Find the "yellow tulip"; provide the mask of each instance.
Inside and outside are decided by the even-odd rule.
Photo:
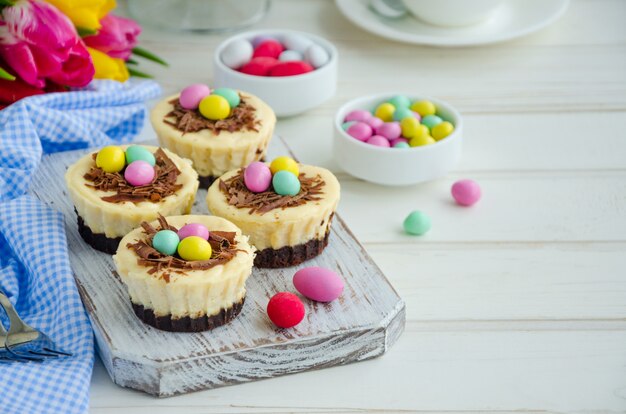
[[[116,7],[116,0],[45,0],[57,8],[71,20],[77,28],[84,29],[90,31],[96,31],[101,28],[100,20],[110,11]]]
[[[129,79],[129,73],[124,61],[124,60],[117,58],[113,58],[102,52],[96,49],[88,48],[90,54],[95,68],[95,73],[94,78],[99,79],[111,79],[123,82]]]

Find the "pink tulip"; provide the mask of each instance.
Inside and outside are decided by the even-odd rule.
[[[105,53],[111,57],[126,60],[130,57],[132,50],[137,44],[137,38],[141,32],[141,27],[133,20],[109,14],[100,21],[102,27],[97,34],[85,37],[84,40],[87,46],[97,49]]]
[[[0,12],[0,55],[8,64],[25,82],[38,88],[44,88],[47,79],[61,85],[78,87],[87,85],[93,78],[95,70],[88,52],[70,20],[53,6],[39,0],[17,0],[14,5],[2,8]]]

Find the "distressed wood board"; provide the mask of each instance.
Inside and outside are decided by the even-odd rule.
[[[112,380],[120,386],[133,388],[162,398],[199,390],[235,384],[364,360],[380,356],[392,346],[405,328],[405,305],[388,281],[337,214],[333,222],[328,246],[321,255],[298,266],[282,269],[254,269],[247,283],[247,295],[245,305],[240,315],[228,325],[204,333],[171,333],[158,330],[142,323],[133,313],[125,287],[117,275],[111,256],[92,249],[78,234],[74,210],[66,191],[63,176],[66,168],[84,154],[86,150],[53,154],[44,158],[31,186],[32,193],[64,214],[71,262],[79,290],[92,324],[100,356]],[[291,280],[295,271],[306,266],[321,266],[336,270],[346,283],[343,295],[336,301],[326,304],[304,300],[307,313],[303,322],[291,329],[277,329],[266,316],[265,308],[270,297],[278,291],[295,291]],[[290,152],[283,140],[275,136],[268,150],[268,158]],[[199,190],[192,213],[208,214],[205,199],[207,190]]]

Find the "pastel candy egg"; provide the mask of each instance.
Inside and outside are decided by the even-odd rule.
[[[236,108],[240,103],[240,98],[239,94],[236,90],[228,88],[216,88],[212,93],[213,95],[217,95],[221,96],[227,100],[230,108]]]
[[[212,120],[219,120],[224,119],[228,117],[230,113],[230,106],[228,102],[224,97],[217,95],[209,95],[202,100],[199,105],[199,112],[206,118]]]
[[[152,247],[161,253],[168,256],[174,255],[176,253],[177,249],[180,239],[176,232],[169,230],[161,230],[155,234],[152,240]]]
[[[259,35],[255,37],[254,37],[251,42],[253,47],[257,47],[257,46],[265,41],[269,40],[273,40],[278,41],[278,39],[272,36],[268,35]]]
[[[416,112],[423,117],[429,115],[434,115],[436,112],[436,106],[432,102],[425,100],[417,101],[413,103],[410,107],[410,109]]]
[[[303,60],[304,57],[301,53],[294,50],[284,50],[279,56],[278,60],[283,62],[288,61],[299,61]]]
[[[344,287],[344,283],[337,273],[329,269],[318,267],[307,267],[297,271],[294,275],[293,279],[293,283],[297,291],[309,299],[320,302],[330,302],[336,299],[342,294]]]
[[[410,145],[406,142],[397,142],[391,147],[396,148],[410,148]]]
[[[405,118],[411,118],[415,119],[415,118],[413,114],[415,113],[409,109],[405,107],[399,107],[394,111],[393,118],[396,121],[400,121],[404,119]]]
[[[272,174],[276,174],[278,172],[283,170],[288,171],[295,175],[297,178],[299,175],[299,170],[298,163],[293,159],[289,157],[285,156],[281,156],[276,158],[272,161],[270,165],[270,169]]]
[[[397,139],[390,140],[390,144],[392,147],[396,147],[396,144],[401,143],[405,143],[407,144],[406,147],[410,146],[408,144],[408,140],[404,138],[395,138]]]
[[[269,72],[269,76],[281,77],[286,76],[294,76],[304,74],[313,71],[314,69],[309,63],[302,61],[288,61],[286,62],[280,62],[271,68]]]
[[[316,44],[312,44],[305,50],[304,57],[307,62],[311,64],[314,68],[318,68],[323,66],[329,61],[330,57],[328,53],[325,49],[320,46]]]
[[[350,126],[346,132],[352,137],[361,141],[365,141],[371,137],[373,133],[372,128],[368,124],[361,122],[357,122]]]
[[[308,38],[298,34],[286,34],[283,39],[283,43],[286,49],[290,50],[294,50],[304,54],[308,48],[313,42],[313,41]]]
[[[269,319],[277,326],[281,328],[290,328],[297,325],[304,319],[305,313],[304,305],[298,296],[289,292],[279,292],[273,296],[269,301],[266,309]]]
[[[414,111],[411,111],[413,115],[413,117],[417,119],[419,121],[421,121],[421,117],[420,114]]]
[[[374,115],[379,118],[385,122],[389,122],[393,120],[393,115],[395,111],[395,106],[389,103],[381,103],[375,110],[375,111]]]
[[[438,141],[450,135],[454,131],[454,127],[451,123],[447,121],[443,121],[432,128],[431,134],[434,139]]]
[[[271,57],[277,59],[284,50],[284,48],[282,44],[276,40],[269,39],[262,42],[254,48],[253,52],[252,57]]]
[[[96,166],[100,168],[104,171],[108,173],[113,173],[121,171],[125,167],[126,163],[125,153],[120,147],[116,146],[106,146],[99,150],[96,157]]]
[[[435,115],[427,115],[422,118],[421,123],[426,126],[430,129],[432,130],[433,128],[434,127],[442,122],[441,118]]]
[[[297,176],[290,172],[285,170],[281,170],[274,174],[272,180],[272,184],[276,193],[280,195],[287,196],[294,196],[298,194],[300,190],[301,185],[299,180]]]
[[[436,143],[436,141],[431,136],[426,134],[427,135],[422,135],[416,136],[410,139],[409,144],[411,147],[415,147],[429,145]]]
[[[385,122],[383,120],[374,116],[371,116],[370,118],[365,121],[373,130],[375,130],[383,124]]]
[[[202,84],[193,84],[188,86],[182,90],[179,96],[179,102],[182,107],[186,109],[197,109],[201,100],[205,97],[209,95],[211,92],[210,88],[206,85]]]
[[[429,231],[431,227],[431,218],[421,211],[415,210],[408,215],[405,219],[403,223],[403,227],[405,232],[411,235],[422,235]]]
[[[401,128],[399,122],[387,122],[382,125],[376,129],[376,134],[381,135],[390,140],[395,139],[400,137],[401,133]]]
[[[365,142],[372,145],[382,147],[390,147],[390,143],[388,139],[383,136],[379,135],[375,135],[371,137],[366,141]]]
[[[135,161],[141,160],[146,162],[150,164],[151,166],[155,166],[156,162],[155,157],[149,150],[144,147],[136,145],[132,145],[127,148],[125,152],[126,163],[130,164]]]
[[[400,108],[406,108],[410,107],[411,103],[410,99],[407,97],[403,95],[396,95],[386,101],[391,104],[395,106],[393,107]]]
[[[142,160],[138,160],[129,164],[126,168],[124,173],[124,177],[128,183],[134,186],[142,186],[147,185],[151,183],[155,176],[155,171],[154,167],[147,162]]]
[[[356,121],[350,121],[342,123],[342,129],[345,131],[352,125],[356,123]]]
[[[222,52],[221,57],[222,62],[227,66],[233,69],[237,69],[247,63],[253,57],[254,49],[252,44],[248,40],[240,39],[232,42],[226,46]]]
[[[421,125],[417,119],[413,117],[408,117],[410,118],[405,118],[400,121],[401,131],[401,135],[406,138],[411,138],[415,136],[418,130]]]
[[[184,260],[191,261],[199,261],[210,260],[212,253],[212,249],[210,243],[206,240],[197,236],[190,236],[182,239],[178,245],[177,251],[179,256]]]
[[[260,193],[268,190],[272,181],[272,173],[269,167],[263,162],[256,161],[247,166],[244,171],[244,183],[249,190],[255,193]]]
[[[345,116],[344,121],[352,121],[365,122],[370,119],[374,117],[372,115],[369,111],[363,110],[354,110],[352,111],[351,111]]]
[[[451,189],[452,196],[458,204],[465,206],[470,206],[476,203],[481,197],[481,190],[479,184],[472,180],[466,179],[465,180],[461,180],[454,183]]]
[[[205,240],[209,240],[209,231],[207,227],[202,224],[198,223],[189,223],[180,228],[177,233],[180,240],[182,240],[188,237],[194,236],[199,237]]]
[[[269,57],[258,57],[254,58],[240,68],[239,71],[246,74],[256,76],[268,76],[271,69],[279,62],[277,59]]]

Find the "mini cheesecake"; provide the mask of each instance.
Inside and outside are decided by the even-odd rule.
[[[227,220],[215,216],[187,215],[181,216],[162,217],[151,223],[143,222],[141,227],[132,231],[123,238],[113,259],[120,277],[127,287],[134,313],[145,323],[161,330],[181,332],[194,332],[208,330],[226,324],[236,317],[242,309],[246,294],[245,282],[251,273],[254,257],[254,250],[239,228]],[[159,230],[177,230],[189,223],[202,224],[209,229],[209,242],[212,247],[211,259],[200,261],[186,261],[177,256],[168,256],[157,251],[152,245],[152,239]]]
[[[243,174],[244,169],[238,169],[224,174],[209,188],[206,200],[211,213],[233,222],[246,234],[250,236],[250,241],[258,250],[255,260],[255,266],[260,267],[275,268],[293,266],[320,254],[327,245],[332,218],[340,199],[340,186],[335,176],[329,171],[323,168],[299,164],[300,192],[294,196],[276,194],[271,186],[267,191],[259,193],[251,192],[244,183]]]
[[[139,226],[141,222],[155,220],[159,214],[168,215],[188,214],[191,210],[198,187],[198,177],[189,160],[183,159],[168,150],[152,146],[141,146],[154,154],[156,160],[155,171],[155,179],[148,185],[134,187],[125,180],[123,172],[107,173],[97,166],[95,159],[97,151],[86,155],[69,167],[65,175],[65,179],[69,194],[76,210],[79,232],[85,241],[96,249],[111,254],[115,252],[122,237]],[[119,146],[124,150],[129,146]]]
[[[243,167],[254,161],[263,160],[277,120],[274,113],[268,105],[256,96],[243,92],[239,92],[240,104],[232,110],[228,118],[216,121],[207,119],[196,109],[184,109],[179,102],[179,95],[170,96],[157,104],[151,112],[151,122],[161,145],[183,157],[192,160],[193,166],[199,174],[201,188],[207,188],[218,177],[230,170]]]

